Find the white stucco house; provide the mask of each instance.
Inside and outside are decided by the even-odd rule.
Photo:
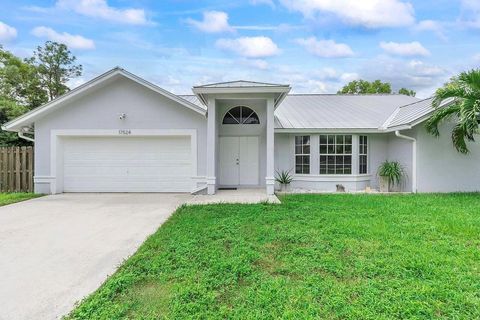
[[[405,191],[424,192],[480,191],[480,145],[471,143],[471,155],[457,154],[451,143],[448,124],[443,127],[439,140],[427,134],[422,124],[432,112],[431,99],[422,100],[404,95],[349,95],[289,94],[291,87],[287,85],[240,81],[193,86],[193,95],[175,95],[120,68],[115,68],[48,103],[4,125],[3,130],[19,132],[20,137],[35,139],[35,192],[42,193],[80,192],[196,192],[205,191],[212,195],[219,188],[233,188],[264,187],[269,195],[275,191],[275,171],[293,170],[292,188],[334,192],[337,184],[342,184],[348,192],[378,187],[377,167],[386,159],[399,161],[406,169],[408,176]]]

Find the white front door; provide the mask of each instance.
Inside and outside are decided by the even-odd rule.
[[[226,186],[249,185],[254,186],[259,184],[259,144],[258,137],[220,137],[219,150],[220,148],[219,185]]]

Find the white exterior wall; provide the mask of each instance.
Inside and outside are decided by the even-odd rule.
[[[35,124],[35,174],[36,178],[35,187],[35,193],[49,193],[51,176],[50,167],[50,138],[52,130],[85,129],[93,130],[146,129],[156,130],[167,129],[191,129],[196,131],[197,145],[197,177],[192,177],[201,183],[205,183],[206,167],[206,134],[207,122],[204,116],[181,105],[128,79],[120,78],[83,97],[69,101],[68,105],[49,114],[39,120]],[[121,112],[127,115],[125,120],[118,119]]]
[[[418,167],[417,184],[419,192],[469,192],[480,191],[480,136],[476,137],[478,141],[468,144],[471,153],[467,155],[460,154],[454,148],[451,139],[451,134],[452,124],[446,124],[441,126],[440,137],[436,138],[428,134],[423,125],[418,125],[414,131],[417,138],[417,161]]]
[[[413,160],[412,155],[413,149],[411,141],[397,137],[394,133],[388,133],[387,154],[387,160],[392,161],[398,161],[403,167],[405,171],[406,176],[400,190],[395,190],[397,191],[412,192],[412,180],[413,174],[412,167]],[[408,136],[415,137],[415,133],[410,130],[401,131],[401,134]]]

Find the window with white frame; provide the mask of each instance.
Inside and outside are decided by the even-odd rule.
[[[320,161],[320,167],[319,174],[352,174],[352,135],[320,135],[319,145]]]
[[[295,174],[310,174],[310,136],[295,136]]]
[[[367,174],[368,172],[368,140],[367,136],[359,136],[359,174]]]

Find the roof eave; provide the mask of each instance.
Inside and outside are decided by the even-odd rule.
[[[118,75],[121,75],[146,87],[184,106],[205,116],[206,114],[206,110],[153,84],[119,67],[116,67],[87,82],[59,97],[12,120],[2,125],[1,128],[6,131],[11,131],[15,132],[20,131],[22,127],[29,126],[37,120],[41,115],[73,98],[80,95],[91,88],[101,84]]]
[[[273,130],[277,133],[383,133],[377,128],[276,128]]]
[[[208,87],[193,87],[192,90],[196,95],[209,94],[214,94],[237,93],[280,93],[289,92],[291,88],[290,86],[276,86],[260,87],[216,87],[212,88]]]

